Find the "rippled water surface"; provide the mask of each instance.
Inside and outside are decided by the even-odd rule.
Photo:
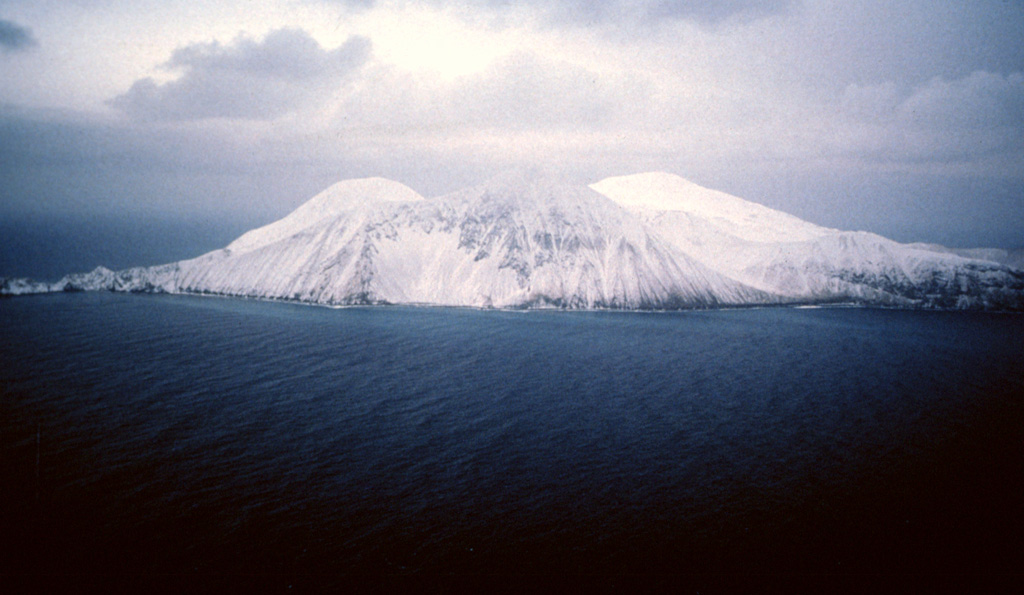
[[[2,573],[241,575],[294,579],[308,576],[651,575],[703,574],[1013,572],[1024,566],[1020,496],[1024,491],[1024,316],[845,309],[768,309],[658,314],[476,311],[459,309],[375,308],[332,309],[226,299],[102,294],[70,294],[0,300],[0,473]]]

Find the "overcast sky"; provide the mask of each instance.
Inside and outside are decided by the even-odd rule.
[[[122,212],[153,217],[189,215],[264,223],[285,214],[314,193],[340,179],[377,175],[400,181],[429,196],[451,191],[514,166],[549,165],[580,181],[651,170],[667,171],[828,226],[875,231],[899,240],[1014,247],[1024,244],[1024,3],[1016,0],[838,1],[497,0],[465,2],[438,0],[206,0],[0,0],[0,217]]]

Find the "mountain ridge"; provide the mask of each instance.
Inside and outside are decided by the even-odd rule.
[[[1024,310],[1024,271],[982,256],[991,254],[898,243],[875,234],[823,228],[782,212],[660,172],[614,177],[586,186],[537,170],[503,172],[482,184],[429,199],[399,183],[380,178],[341,181],[313,197],[284,218],[248,232],[221,249],[190,259],[158,266],[70,275],[51,285],[23,279],[0,279],[0,295],[72,290],[101,290],[210,294],[287,300],[329,305],[374,304],[423,304],[493,308],[674,309],[783,304],[852,302],[870,305],[923,308]]]

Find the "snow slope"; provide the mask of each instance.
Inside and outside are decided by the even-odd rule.
[[[939,247],[900,244],[873,234],[823,228],[767,207],[697,185],[671,174],[655,173],[609,178],[590,187],[565,183],[542,173],[517,171],[498,176],[484,184],[428,200],[401,184],[378,178],[343,181],[322,192],[279,221],[248,232],[224,248],[183,262],[114,272],[101,267],[90,273],[71,275],[52,285],[20,279],[0,279],[0,294],[9,295],[47,291],[92,290],[199,293],[291,300],[322,304],[427,304],[510,308],[533,307],[656,309],[783,303],[853,302],[908,307],[1024,309],[1024,272],[982,257],[985,251],[957,254]]]
[[[484,185],[427,201],[405,194],[405,200],[370,201],[357,209],[317,209],[326,214],[306,217],[308,203],[296,211],[299,224],[291,224],[292,216],[249,233],[222,250],[181,264],[171,290],[288,299],[328,304],[413,303],[491,307],[553,306],[643,308],[701,306],[766,301],[771,297],[709,271],[648,232],[637,218],[594,191],[511,174],[497,178]]]
[[[338,182],[315,196],[284,218],[268,225],[246,233],[227,246],[227,250],[238,253],[247,252],[280,241],[296,234],[322,221],[350,211],[375,207],[382,204],[420,201],[424,198],[403,184],[382,178],[368,178]]]
[[[1024,273],[994,261],[967,257],[922,245],[904,245],[868,232],[848,232],[817,226],[787,214],[720,192],[707,189],[665,172],[608,178],[590,186],[636,214],[666,240],[708,267],[741,282],[789,300],[810,302],[849,301],[895,306],[1021,308],[1024,289]]]
[[[809,240],[820,237],[834,230],[817,226],[785,213],[719,191],[706,188],[675,175],[662,172],[652,172],[633,175],[608,178],[591,185],[592,189],[611,198],[616,203],[628,209],[647,214],[659,213],[664,215],[693,217],[728,235],[755,242],[788,242]]]

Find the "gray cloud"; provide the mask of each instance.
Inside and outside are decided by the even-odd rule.
[[[556,2],[535,2],[558,23],[568,23],[580,25],[646,23],[681,20],[695,22],[702,25],[718,25],[731,20],[751,20],[787,11],[795,0],[718,0],[714,1],[688,0],[560,0]],[[504,4],[503,0],[496,0],[500,4]]]
[[[325,99],[349,75],[364,65],[369,58],[371,45],[367,38],[353,37],[334,50],[326,51],[305,31],[293,29],[282,29],[271,32],[260,42],[240,37],[226,47],[217,42],[186,46],[175,51],[164,67],[183,73],[178,79],[161,84],[149,78],[137,80],[127,92],[110,100],[110,104],[133,116],[143,119],[172,120],[193,120],[215,118],[269,120]]]
[[[953,164],[965,173],[1019,178],[1024,156],[1024,75],[978,71],[960,78],[935,77],[919,85],[890,82],[868,85],[849,84],[834,103],[821,97],[791,96],[772,87],[736,88],[718,84],[717,79],[670,80],[635,71],[597,72],[582,66],[522,52],[504,57],[484,71],[446,83],[420,79],[393,69],[379,68],[365,71],[357,90],[341,103],[334,124],[337,135],[389,150],[428,143],[454,150],[495,153],[509,159],[529,156],[538,161],[594,159],[597,153],[619,156],[622,161],[636,160],[639,168],[663,168],[674,161],[705,169],[730,161],[747,163],[771,161],[780,167],[806,167],[813,162],[825,168],[848,167],[899,169],[921,171],[921,167]]]
[[[248,228],[272,220],[323,188],[343,177],[357,177],[345,156],[332,152],[323,159],[307,163],[315,138],[304,137],[290,143],[246,141],[237,137],[234,130],[248,122],[211,122],[203,126],[141,126],[73,113],[39,111],[0,106],[0,204],[0,220],[10,216],[50,216],[128,213],[165,214],[243,220]],[[371,176],[376,168],[365,167],[358,174]]]
[[[929,126],[945,128],[987,128],[1008,126],[1020,129],[1024,128],[1024,76],[1019,72],[1004,76],[984,71],[977,71],[964,78],[950,81],[939,77],[934,78],[925,85],[917,89],[898,107],[903,118]]]
[[[11,21],[0,19],[0,50],[5,52],[23,50],[38,44],[30,29],[21,26]]]
[[[479,72],[449,80],[369,59],[369,42],[358,38],[335,50],[326,50],[301,31],[278,32],[264,39],[190,45],[174,52],[164,66],[180,77],[167,83],[145,79],[111,102],[125,112],[146,119],[206,121],[150,126],[124,120],[70,124],[55,118],[42,125],[16,116],[0,121],[0,214],[14,203],[16,193],[93,208],[100,205],[200,212],[218,209],[239,217],[277,217],[334,180],[376,174],[402,181],[427,195],[455,189],[513,165],[555,164],[578,171],[580,181],[646,170],[666,170],[830,226],[873,230],[900,239],[1019,246],[1024,205],[1024,47],[1015,42],[1024,19],[1024,5],[988,0],[958,4],[929,0],[841,2],[728,2],[718,5],[630,0],[525,0],[525,20],[513,1],[485,0],[491,10],[482,15],[466,1],[449,14],[474,26],[508,27],[549,36],[560,26],[569,49],[579,42],[579,59],[527,43]],[[320,106],[334,108],[309,117],[253,122]],[[369,0],[352,0],[345,10],[372,5]],[[440,7],[446,0],[421,0]]]
[[[376,0],[310,0],[308,1],[342,5],[342,6],[359,9],[371,8],[376,4]]]
[[[901,89],[894,83],[847,87],[840,101],[841,122],[834,128],[841,132],[832,138],[836,150],[890,163],[901,160],[911,163],[933,162],[944,163],[966,160],[981,163],[998,159],[1007,165],[1002,175],[1012,175],[1014,170],[1019,170],[1024,153],[1024,74],[1018,72],[1004,75],[983,71],[978,71],[958,79],[936,77],[921,85],[908,89]]]
[[[647,15],[656,18],[678,18],[691,20],[704,24],[718,24],[733,18],[749,20],[789,11],[794,0],[718,0],[713,2],[697,0],[659,0],[648,4]]]
[[[1024,23],[1024,3],[1001,0],[977,0],[967,3],[926,0],[861,0],[857,2],[808,2],[800,11],[792,11],[793,17],[763,31],[742,47],[746,52],[762,50],[772,66],[789,80],[820,89],[834,85],[840,89],[848,84],[871,85],[891,81],[904,85],[922,85],[937,76],[951,80],[965,77],[978,70],[1000,73],[1024,71],[1024,44],[1017,43]]]
[[[506,57],[478,76],[465,78],[451,91],[452,107],[458,111],[453,115],[470,125],[510,129],[561,129],[580,130],[600,128],[615,114],[621,100],[622,91],[616,83],[586,69],[574,65],[546,62],[530,54],[515,54]]]
[[[339,104],[332,126],[348,139],[356,135],[373,144],[408,144],[429,143],[450,145],[465,142],[492,147],[519,146],[522,135],[551,136],[545,143],[574,143],[583,138],[593,141],[595,135],[617,134],[623,126],[644,128],[655,90],[644,77],[599,73],[583,66],[526,52],[515,52],[498,60],[483,71],[448,81],[416,75],[383,65],[363,71],[359,86]],[[539,148],[529,150],[539,157]]]
[[[587,26],[609,24],[620,26],[661,21],[687,20],[704,25],[715,25],[735,19],[746,20],[759,18],[787,11],[796,0],[566,0],[486,0],[485,5],[498,10],[528,5],[544,14],[551,24]],[[449,0],[430,0],[436,5],[457,4]],[[367,0],[368,5],[374,0]]]

